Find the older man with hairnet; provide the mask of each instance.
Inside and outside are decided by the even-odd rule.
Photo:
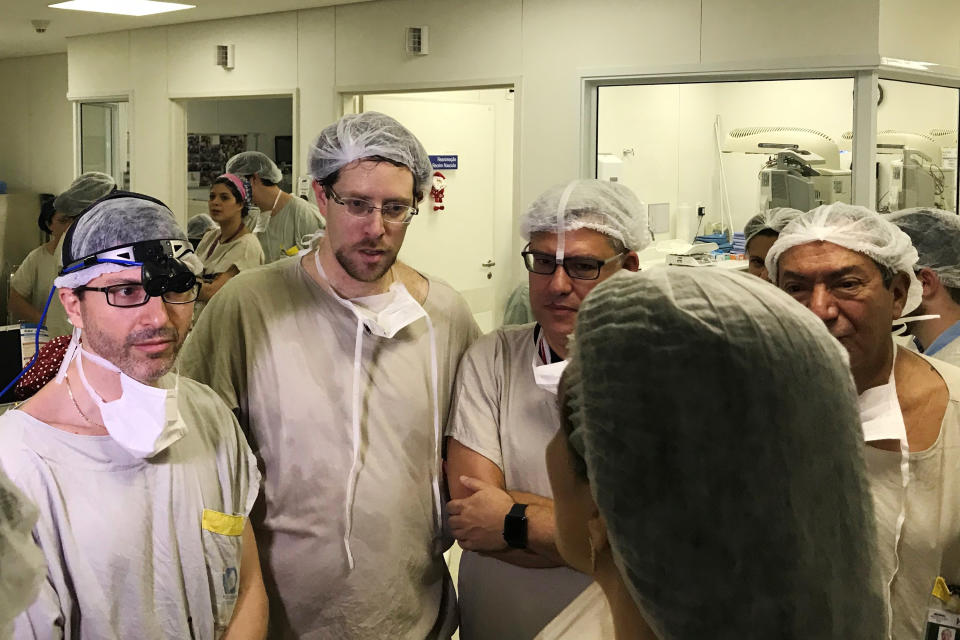
[[[918,257],[908,235],[885,218],[863,207],[837,203],[816,208],[787,225],[767,256],[766,266],[774,283],[816,314],[846,349],[857,390],[865,443],[865,458],[877,515],[877,560],[886,582],[890,616],[890,638],[924,638],[928,609],[946,606],[930,593],[938,593],[949,599],[948,586],[960,583],[960,368],[895,346],[891,333],[892,322],[919,306],[922,288],[914,273]]]
[[[763,279],[768,279],[765,263],[766,255],[784,227],[797,216],[802,215],[801,211],[790,208],[774,208],[764,211],[752,217],[746,224],[744,228],[745,242],[745,252],[748,263],[747,268],[748,272]]]
[[[247,518],[260,488],[256,461],[227,405],[208,387],[178,375],[174,370],[177,354],[189,328],[201,265],[169,208],[145,195],[117,191],[95,203],[79,217],[63,240],[63,266],[56,281],[59,296],[76,330],[57,376],[23,405],[0,416],[0,466],[41,511],[33,532],[49,567],[38,599],[15,622],[15,638],[264,638],[267,606],[252,529]]]
[[[396,259],[407,232],[416,233],[417,213],[432,171],[427,153],[414,135],[394,119],[374,111],[345,116],[323,130],[309,149],[309,165],[320,210],[327,222],[326,233],[308,254],[237,275],[209,303],[193,331],[181,358],[184,372],[212,385],[238,413],[264,472],[264,495],[254,517],[271,605],[271,638],[448,639],[456,627],[455,594],[442,555],[449,544],[442,532],[440,448],[458,361],[480,332],[464,299],[446,283],[418,272]]]
[[[649,243],[645,207],[625,185],[598,180],[578,180],[550,188],[529,207],[520,224],[528,245],[521,254],[529,274],[529,295],[536,323],[499,329],[476,342],[461,361],[448,435],[447,474],[453,500],[449,503],[450,527],[464,551],[459,571],[462,640],[529,640],[590,583],[590,578],[566,566],[557,552],[554,534],[552,495],[544,462],[544,449],[559,425],[555,389],[568,354],[568,342],[581,302],[598,283],[622,270],[638,270],[637,252]]]
[[[245,177],[251,185],[251,199],[260,211],[256,224],[255,232],[262,246],[266,264],[289,255],[295,255],[310,239],[324,228],[324,222],[317,208],[308,202],[283,191],[278,186],[282,179],[282,173],[272,159],[258,151],[246,151],[229,158],[224,172]]]
[[[924,354],[950,363],[956,366],[960,365],[960,286],[960,217],[953,213],[931,209],[907,209],[885,216],[889,221],[896,225],[908,235],[917,251],[919,258],[914,270],[922,286],[921,305],[910,315],[918,319],[908,325],[914,337],[914,344]]]
[[[87,172],[75,179],[68,188],[54,199],[54,213],[49,225],[50,240],[30,252],[11,279],[10,298],[10,308],[14,318],[28,322],[39,323],[60,265],[61,239],[74,220],[87,207],[116,188],[115,180],[109,175],[98,172]],[[54,296],[50,303],[45,322],[50,337],[70,334],[72,330],[59,298]]]

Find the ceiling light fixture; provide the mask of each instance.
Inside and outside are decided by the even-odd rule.
[[[63,2],[47,5],[52,8],[133,16],[143,16],[195,8],[195,5],[183,4],[153,0],[70,0]]]
[[[939,66],[937,63],[910,60],[885,57],[881,57],[881,64],[914,70],[927,71],[932,67]]]

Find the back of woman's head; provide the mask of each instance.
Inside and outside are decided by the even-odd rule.
[[[563,388],[571,423],[570,445],[584,460],[593,495],[606,524],[615,562],[641,611],[663,640],[695,638],[877,638],[882,634],[884,613],[880,585],[872,565],[874,538],[873,508],[864,474],[861,431],[846,353],[815,316],[770,284],[743,274],[680,267],[619,274],[597,286],[580,308],[571,358]]]

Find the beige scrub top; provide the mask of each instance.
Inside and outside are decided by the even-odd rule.
[[[885,582],[893,581],[889,595],[892,599],[894,640],[920,640],[923,636],[928,607],[943,606],[941,602],[930,595],[937,577],[942,576],[949,585],[960,584],[960,369],[936,359],[922,356],[937,370],[948,387],[949,399],[938,439],[928,450],[909,453],[910,479],[906,492],[906,515],[899,545],[899,568],[894,576],[896,557],[894,546],[897,520],[903,500],[900,453],[865,446],[865,460],[877,518],[879,563]]]
[[[353,458],[352,413],[357,318],[314,281],[301,265],[303,258],[282,260],[236,276],[213,298],[187,340],[181,356],[181,372],[210,384],[236,409],[263,471],[263,497],[253,516],[270,603],[270,638],[348,638],[359,640],[449,638],[456,624],[455,596],[442,554],[451,541],[437,526],[431,475],[439,469],[439,450],[435,445],[431,375],[431,342],[426,320],[421,318],[388,340],[363,331],[361,362],[361,456],[353,506],[351,547],[356,566],[350,571],[344,546],[346,493]],[[429,277],[429,292],[423,305],[435,327],[438,363],[438,391],[442,433],[459,358],[480,332],[464,299],[447,284]]]
[[[29,253],[11,279],[11,286],[35,308],[42,312],[60,267],[60,252],[62,248],[62,237],[53,254],[49,253],[44,245],[38,246]],[[73,329],[56,292],[51,301],[45,322],[50,338],[71,334]]]
[[[254,234],[250,233],[245,234],[229,242],[217,244],[212,253],[208,256],[211,246],[219,239],[221,232],[219,228],[214,228],[207,232],[200,241],[195,252],[204,265],[203,275],[220,275],[235,266],[241,272],[264,264],[264,256],[260,243]],[[193,317],[195,321],[207,303],[198,300],[195,304]]]
[[[556,396],[536,386],[532,366],[536,346],[533,339],[534,323],[522,326],[502,328],[484,336],[471,347],[461,362],[449,428],[446,435],[495,463],[504,473],[506,488],[552,498],[545,460],[546,446],[560,427]],[[593,579],[569,568],[531,569],[519,567],[465,550],[459,570],[459,592],[461,616],[460,639],[529,640],[586,588]]]
[[[40,510],[34,536],[48,563],[47,578],[36,601],[14,621],[16,640],[57,638],[111,640],[142,638],[217,639],[225,632],[237,601],[242,537],[223,522],[241,527],[259,492],[259,476],[255,461],[236,420],[222,401],[209,387],[180,377],[177,399],[187,430],[185,436],[151,459],[138,459],[108,436],[76,435],[50,426],[19,410],[11,410],[0,416],[0,466]],[[226,517],[203,519],[208,510]]]
[[[324,221],[316,206],[296,196],[292,196],[285,205],[278,209],[275,215],[265,211],[260,213],[261,223],[266,222],[266,229],[257,233],[260,242],[263,249],[265,263],[270,263],[287,256],[286,250],[299,245],[305,236],[312,235],[325,228]]]

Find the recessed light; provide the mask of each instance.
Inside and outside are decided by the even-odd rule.
[[[64,2],[47,5],[52,8],[134,16],[142,16],[195,8],[195,5],[183,4],[153,0],[69,0]]]

